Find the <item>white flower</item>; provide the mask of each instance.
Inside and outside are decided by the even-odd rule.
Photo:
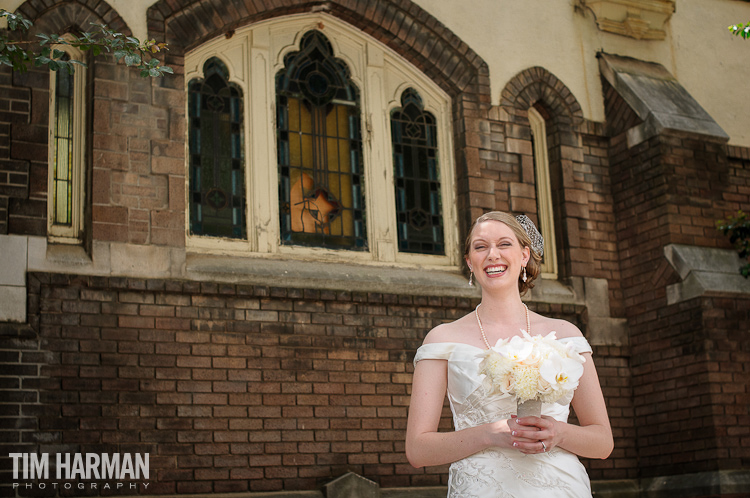
[[[556,355],[552,355],[542,363],[539,369],[540,376],[556,391],[571,391],[577,388],[579,380],[583,373],[583,367],[582,363],[573,358],[567,358]]]
[[[540,373],[536,368],[519,365],[513,371],[514,376],[515,392],[516,396],[522,401],[525,401],[536,398],[538,391],[538,384]]]
[[[564,404],[570,401],[582,375],[585,358],[576,352],[572,343],[562,343],[556,340],[555,331],[545,336],[531,336],[522,329],[522,336],[498,340],[495,346],[478,355],[480,373],[484,374],[483,384],[489,394],[515,395],[521,401],[538,399],[546,403],[558,402]]]
[[[532,353],[534,346],[533,342],[528,341],[521,337],[515,336],[510,341],[501,343],[500,340],[492,349],[511,362],[520,362],[527,358]]]

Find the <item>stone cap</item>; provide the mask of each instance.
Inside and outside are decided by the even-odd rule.
[[[730,139],[726,133],[707,112],[669,72],[660,64],[600,52],[598,56],[601,73],[644,123],[639,133],[641,141],[666,131],[676,133],[697,134],[716,142],[726,142]]]
[[[750,296],[750,279],[745,278],[739,273],[742,262],[735,250],[713,248],[676,244],[670,244],[664,247],[664,256],[680,277],[681,282],[667,286],[667,300],[670,305],[685,301],[699,296]]]

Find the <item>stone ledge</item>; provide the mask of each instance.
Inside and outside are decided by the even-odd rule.
[[[469,287],[466,277],[457,271],[407,267],[377,266],[358,264],[242,257],[236,257],[188,254],[186,259],[185,276],[193,280],[225,281],[230,283],[333,290],[340,290],[433,296],[444,296],[468,298],[480,298],[480,291],[475,287]]]
[[[598,498],[705,498],[725,495],[738,496],[748,496],[750,492],[750,470],[730,470],[657,477],[639,480],[632,479],[591,481],[593,495]],[[447,494],[447,486],[384,488],[379,488],[377,484],[353,473],[347,473],[325,486],[324,490],[259,492],[179,495],[183,498],[358,498],[365,496],[372,498],[444,498]],[[155,495],[142,498],[160,498]],[[337,481],[345,485],[336,485]],[[358,493],[365,490],[364,495]]]
[[[726,470],[722,471],[705,472],[672,476],[667,476],[641,480],[642,498],[695,498],[712,497],[725,495],[738,496],[750,496],[750,470]]]
[[[26,321],[26,272],[35,272],[122,277],[191,280],[195,281],[334,290],[481,299],[481,290],[477,287],[469,287],[467,279],[459,270],[411,265],[391,266],[371,264],[200,254],[188,253],[185,249],[120,243],[94,242],[90,256],[80,247],[48,244],[46,238],[31,236],[0,236],[0,252],[7,253],[14,263],[0,278],[0,293],[7,298],[4,304],[0,303],[0,320]],[[618,321],[609,317],[607,280],[574,277],[564,281],[540,279],[524,299],[529,302],[586,306],[589,310],[592,344],[622,345],[623,329]]]
[[[681,278],[681,282],[667,286],[667,300],[670,305],[678,303],[702,296],[750,296],[750,279],[743,278],[739,271],[741,261],[736,252],[731,250],[674,244],[670,244],[664,247],[664,256]]]
[[[324,491],[315,490],[305,491],[255,492],[237,493],[180,495],[180,498],[446,498],[448,490],[447,486],[380,488],[377,484],[353,473],[347,473],[324,486]],[[594,496],[604,498],[641,498],[639,494],[639,487],[636,480],[617,480],[615,481],[591,481],[592,489]],[[336,486],[337,481],[343,481],[344,486]],[[155,496],[144,496],[141,498],[160,498]]]

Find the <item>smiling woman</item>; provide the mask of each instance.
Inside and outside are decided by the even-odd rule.
[[[464,256],[470,271],[481,285],[477,272],[489,277],[494,277],[502,275],[515,275],[518,280],[518,289],[521,295],[525,294],[528,290],[534,287],[533,281],[538,277],[541,270],[541,258],[543,251],[543,240],[531,221],[525,215],[521,218],[527,226],[531,227],[528,231],[520,224],[519,220],[507,213],[495,211],[487,213],[479,217],[472,226],[467,237],[464,249]],[[507,258],[512,258],[514,248],[519,249],[523,253],[523,261],[517,273],[513,270],[509,272]],[[486,223],[493,221],[498,223]],[[487,282],[483,277],[482,281]]]
[[[465,247],[465,261],[482,290],[482,301],[475,311],[451,323],[441,325],[430,331],[416,354],[412,393],[406,437],[406,456],[414,467],[450,464],[448,497],[469,495],[490,498],[505,496],[548,497],[591,497],[591,489],[588,475],[577,457],[606,458],[612,452],[613,440],[606,407],[591,356],[592,348],[573,324],[531,313],[521,299],[539,275],[543,242],[533,223],[524,216],[517,218],[507,213],[490,212],[477,219],[470,230]],[[498,389],[487,376],[487,363],[495,350],[500,357],[507,351],[490,348],[491,344],[526,343],[532,345],[546,341],[552,345],[548,350],[556,350],[583,363],[577,386],[571,385],[572,394],[542,403],[540,416],[516,416],[518,401],[529,399],[544,387],[545,378],[539,374],[539,364],[546,364],[549,358],[536,355],[534,365],[522,358],[514,368],[531,390],[529,396],[522,397],[522,383],[517,379]],[[455,433],[437,432],[445,395],[449,398],[454,417]],[[567,424],[570,405],[575,409],[581,426]],[[501,360],[494,365],[503,370]],[[478,365],[479,358],[489,359]],[[497,377],[505,373],[495,371]]]

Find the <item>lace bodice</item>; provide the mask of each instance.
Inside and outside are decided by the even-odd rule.
[[[449,498],[467,497],[488,498],[544,498],[561,497],[572,498],[591,497],[589,478],[576,456],[560,448],[553,448],[550,452],[538,455],[525,455],[516,450],[500,448],[491,448],[453,463],[450,468]],[[422,360],[448,360],[448,381],[447,394],[453,415],[455,429],[459,430],[507,418],[516,413],[516,397],[497,393],[489,396],[482,384],[483,375],[479,374],[477,357],[483,350],[475,346],[461,343],[433,343],[420,346],[415,357],[415,365]],[[546,404],[542,405],[542,414],[566,423],[569,413],[569,404]],[[585,337],[560,338],[561,342],[570,342],[578,353],[593,352]]]

